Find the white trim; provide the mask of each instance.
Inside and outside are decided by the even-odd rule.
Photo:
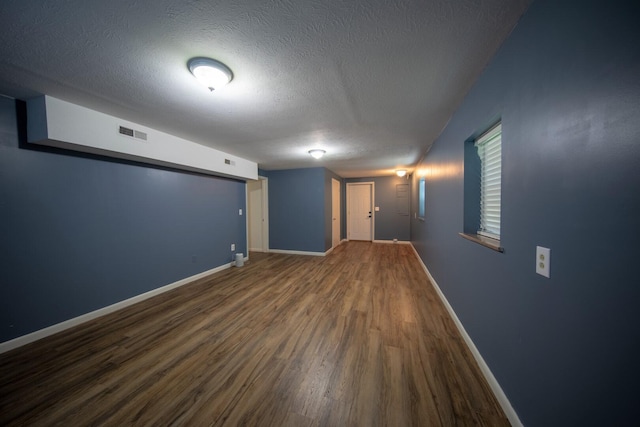
[[[513,427],[524,427],[518,416],[501,387],[488,366],[482,357],[479,351],[466,331],[463,325],[428,269],[420,257],[414,245],[411,244],[412,249],[434,288],[457,327],[462,337],[470,350],[502,409]]]
[[[269,202],[268,177],[259,176],[259,178],[262,182],[262,196],[263,203],[262,210],[264,220],[262,225],[263,235],[262,237],[263,243],[264,252],[269,252]]]
[[[341,224],[342,218],[341,211],[342,213],[341,198],[342,200],[341,182],[333,177],[331,179],[331,198],[332,202],[331,205],[331,211],[332,225],[331,229],[332,237],[332,248],[340,245],[341,243],[340,239],[341,231]],[[338,204],[337,208],[338,213],[337,217],[338,237],[337,241],[335,245],[333,239],[335,230],[333,229],[336,227],[334,215],[334,201],[335,196],[334,191],[334,182],[337,183],[338,194],[337,192]]]
[[[411,244],[411,242],[409,241],[391,240],[373,240],[373,243],[393,244]]]
[[[342,240],[338,242],[338,244],[334,247],[332,247],[325,252],[324,254],[325,256],[331,253],[332,251],[343,243],[347,241],[348,240]]]
[[[250,220],[249,201],[249,193],[248,186],[249,182],[245,180],[245,207],[244,211],[245,215],[245,231],[246,243],[245,248],[247,248],[247,255],[251,251],[250,247],[249,218]],[[232,260],[233,264],[235,265],[235,260]],[[235,252],[234,254],[231,256],[235,256]]]
[[[16,338],[0,343],[0,354],[17,348],[49,336],[97,318],[114,312],[134,304],[174,289],[210,275],[229,268],[235,264],[235,262],[231,262],[175,282],[149,291],[122,301],[79,316],[50,326]],[[247,256],[244,260],[248,260]]]
[[[331,249],[325,252],[315,252],[305,251],[289,250],[273,249],[269,249],[269,252],[272,253],[288,254],[295,255],[299,255],[320,256],[326,256],[331,250]]]

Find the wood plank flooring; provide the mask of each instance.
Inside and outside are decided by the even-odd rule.
[[[471,355],[408,245],[347,242],[325,257],[254,253],[243,268],[232,268],[0,356],[0,425],[74,425],[184,425],[336,426],[505,426],[509,425]]]

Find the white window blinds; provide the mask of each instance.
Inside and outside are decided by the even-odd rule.
[[[477,139],[476,145],[480,159],[481,165],[480,202],[480,227],[478,234],[497,239],[500,238],[501,194],[501,124],[499,123]]]

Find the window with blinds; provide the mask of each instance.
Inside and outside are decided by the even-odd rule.
[[[498,124],[482,135],[475,142],[480,160],[480,228],[477,234],[496,239],[500,239],[501,195],[501,123]]]
[[[418,204],[419,202],[418,216],[420,219],[424,219],[425,215],[426,205],[426,186],[425,179],[424,177],[419,179],[419,197]]]

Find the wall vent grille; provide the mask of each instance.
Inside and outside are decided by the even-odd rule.
[[[145,141],[147,140],[147,135],[145,132],[134,130],[134,137]]]
[[[123,126],[119,126],[119,133],[126,136],[133,137],[134,135],[134,130]]]
[[[118,133],[125,136],[138,139],[145,141],[147,141],[147,133],[129,128],[124,126],[119,126]]]

